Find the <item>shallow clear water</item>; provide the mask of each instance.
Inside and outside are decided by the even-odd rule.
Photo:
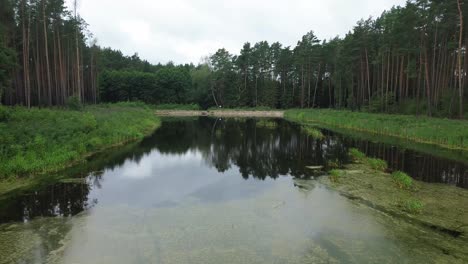
[[[315,181],[305,166],[325,164],[331,159],[346,163],[346,143],[329,137],[326,141],[317,141],[302,133],[299,127],[282,120],[220,120],[199,118],[183,120],[167,120],[155,134],[136,145],[94,157],[86,164],[68,171],[71,176],[84,175],[83,181],[79,179],[59,182],[9,196],[0,201],[0,263],[445,263],[463,263],[463,259],[451,255],[445,248],[457,247],[449,244],[451,237],[424,229],[393,218],[343,197]]]

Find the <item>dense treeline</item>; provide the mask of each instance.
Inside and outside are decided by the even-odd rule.
[[[197,66],[191,64],[181,65],[153,65],[135,55],[126,57],[119,51],[99,47],[86,30],[86,24],[77,14],[66,10],[62,0],[0,0],[1,9],[0,33],[0,101],[7,104],[40,105],[62,105],[71,96],[77,96],[82,102],[93,103],[99,101],[109,102],[138,100],[150,103],[196,103],[202,106],[245,107],[268,106],[274,108],[343,108],[375,112],[424,114],[451,117],[461,117],[468,108],[466,101],[468,57],[465,50],[468,39],[466,20],[467,7],[459,0],[409,0],[404,7],[395,7],[375,19],[362,20],[344,37],[320,41],[311,30],[293,47],[285,47],[278,42],[270,43],[263,41],[254,44],[245,43],[237,56],[221,48]]]
[[[96,45],[89,39],[90,35],[86,30],[86,25],[76,12],[71,12],[65,9],[63,0],[0,0],[0,5],[2,10],[0,27],[2,39],[0,46],[0,54],[8,54],[1,57],[2,73],[0,77],[0,93],[5,104],[22,104],[29,107],[35,105],[63,105],[70,96],[76,96],[79,100],[93,103],[97,101],[97,94]]]
[[[463,116],[466,93],[466,71],[468,61],[465,49],[468,37],[463,14],[466,14],[466,6],[456,0],[443,1],[439,0],[414,0],[407,2],[406,7],[395,7],[375,19],[361,20],[343,39],[337,38],[327,41],[319,41],[312,31],[303,36],[294,48],[284,47],[279,43],[260,42],[253,45],[247,43],[241,48],[240,55],[234,56],[222,48],[211,56],[211,66],[213,70],[214,96],[218,104],[230,106],[239,105],[255,106],[262,105],[285,108],[294,107],[330,107],[366,110],[376,112],[399,112],[436,114],[446,116]]]

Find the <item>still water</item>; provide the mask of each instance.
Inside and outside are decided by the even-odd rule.
[[[340,263],[463,263],[463,259],[451,255],[441,243],[450,243],[452,237],[419,227],[391,217],[342,196],[315,181],[306,166],[348,162],[347,151],[349,147],[357,147],[371,155],[386,157],[393,168],[411,170],[399,161],[414,157],[440,161],[439,170],[430,177],[420,179],[432,182],[440,182],[466,188],[466,166],[463,162],[451,161],[407,150],[402,158],[402,150],[376,143],[360,141],[327,131],[325,140],[317,140],[303,133],[299,127],[283,120],[250,120],[194,118],[190,119],[169,119],[151,136],[139,143],[93,157],[85,164],[62,172],[73,178],[39,186],[32,190],[11,194],[0,199],[0,263]],[[392,163],[390,158],[399,160]]]

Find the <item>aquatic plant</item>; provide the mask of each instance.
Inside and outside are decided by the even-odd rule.
[[[366,155],[362,152],[355,148],[351,148],[350,150],[349,148],[348,154],[354,161],[358,161],[363,159],[366,158]]]
[[[306,126],[307,127],[303,127],[303,130],[309,135],[313,138],[318,139],[323,139],[324,137],[324,136],[320,130],[314,127]]]
[[[368,165],[375,170],[384,171],[388,168],[388,165],[386,161],[380,159],[372,158],[367,158],[366,161],[366,163],[370,164]]]
[[[334,170],[330,170],[329,173],[330,180],[333,182],[338,182],[341,177],[342,177],[343,172],[342,170],[332,169]]]
[[[396,171],[392,173],[392,175],[393,179],[400,188],[405,189],[409,189],[412,187],[413,183],[413,182],[412,178],[405,173],[400,171]]]
[[[420,201],[416,199],[408,199],[410,200],[405,200],[403,203],[403,210],[410,213],[417,214],[421,213],[424,207],[424,204]]]

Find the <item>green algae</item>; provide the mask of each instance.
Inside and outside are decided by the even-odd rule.
[[[460,239],[467,241],[468,223],[468,190],[449,185],[428,183],[413,181],[412,189],[401,188],[396,184],[390,174],[372,169],[368,164],[363,163],[355,164],[346,165],[346,169],[342,170],[342,176],[340,181],[334,181],[325,177],[320,179],[320,182],[329,186],[338,191],[347,197],[357,200],[372,207],[397,217],[400,217],[415,223],[456,236]]]

